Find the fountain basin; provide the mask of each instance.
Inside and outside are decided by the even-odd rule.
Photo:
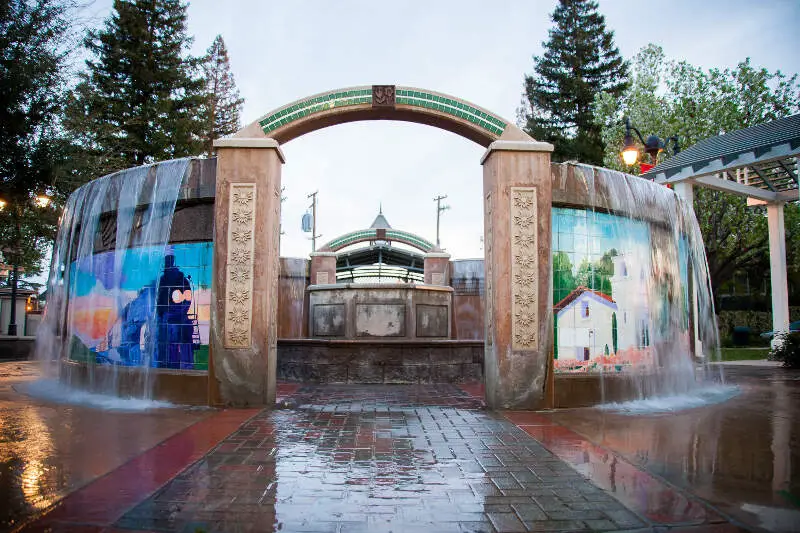
[[[202,370],[182,370],[117,366],[88,364],[83,362],[62,361],[59,370],[59,378],[62,383],[67,383],[74,387],[96,393],[114,395],[124,398],[143,398],[142,391],[147,391],[145,397],[155,400],[187,405],[208,405],[209,389],[208,371]]]

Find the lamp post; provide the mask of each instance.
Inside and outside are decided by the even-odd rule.
[[[14,242],[12,246],[3,247],[3,253],[9,256],[12,264],[12,270],[10,280],[11,286],[9,322],[7,332],[8,336],[16,336],[18,332],[16,321],[16,305],[19,271],[19,261],[23,251],[21,247],[22,236],[20,219],[22,218],[24,209],[28,206],[28,201],[21,203],[12,205],[15,230],[14,237]],[[37,207],[43,209],[49,206],[51,199],[46,195],[42,194],[31,198],[32,204]],[[8,202],[4,200],[0,199],[0,212],[8,206]]]
[[[621,155],[624,163],[628,166],[633,166],[638,161],[639,155],[639,150],[636,145],[632,133],[635,132],[639,140],[644,146],[644,152],[650,155],[651,159],[651,163],[642,163],[643,170],[648,170],[657,164],[657,159],[658,153],[664,150],[667,144],[671,141],[673,155],[678,154],[680,151],[677,134],[663,140],[656,135],[651,135],[645,140],[640,132],[636,127],[632,126],[629,117],[625,117],[624,122],[626,129]]]

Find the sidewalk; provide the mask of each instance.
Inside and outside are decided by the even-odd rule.
[[[477,388],[466,391],[450,385],[410,386],[281,386],[283,409],[253,413],[238,411],[220,412],[186,429],[99,480],[75,492],[25,531],[319,531],[324,532],[397,531],[660,531],[680,526],[680,531],[739,531],[701,502],[684,495],[574,433],[534,413],[492,413],[485,410]],[[239,412],[242,424],[233,419]]]

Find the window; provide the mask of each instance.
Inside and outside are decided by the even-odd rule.
[[[590,351],[588,347],[584,347],[583,350],[583,361],[589,361],[590,357]]]
[[[582,302],[581,313],[581,317],[584,318],[589,318],[589,302],[584,301],[586,302]]]

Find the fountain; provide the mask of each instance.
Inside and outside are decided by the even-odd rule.
[[[685,393],[722,374],[710,371],[707,362],[717,355],[718,341],[702,240],[691,208],[669,189],[637,177],[575,163],[550,164],[551,145],[535,141],[510,122],[468,102],[444,94],[411,87],[375,85],[334,90],[302,99],[270,112],[228,138],[216,140],[216,159],[183,159],[123,171],[85,185],[69,197],[54,252],[47,311],[37,349],[41,360],[56,361],[63,381],[123,395],[213,405],[271,405],[282,369],[326,365],[327,375],[346,382],[453,382],[483,379],[489,407],[525,409],[578,406]],[[279,258],[282,144],[316,129],[352,121],[389,119],[417,122],[452,131],[487,148],[482,158],[486,260],[457,261],[425,240],[382,223],[351,233],[307,259]],[[345,245],[367,241],[408,244],[421,252],[407,258],[402,286],[343,287],[337,255]],[[345,328],[324,328],[326,315]],[[290,375],[323,380],[315,371]],[[359,319],[381,322],[360,328]],[[345,362],[353,368],[344,372],[334,366]]]
[[[705,254],[699,227],[690,206],[668,188],[622,173],[581,164],[553,165],[553,243],[556,406],[571,407],[646,398],[683,395],[707,385],[709,381],[722,381],[721,367],[706,364],[719,358],[719,342]]]
[[[57,362],[62,380],[99,392],[206,404],[213,244],[209,224],[199,231],[198,216],[211,222],[214,197],[214,160],[181,159],[122,171],[96,180],[75,191],[64,210],[51,268],[47,311],[36,349],[40,361]],[[703,248],[696,220],[687,205],[669,189],[626,174],[584,165],[553,164],[553,228],[554,406],[564,407],[685,394],[707,379],[722,380],[719,369],[712,375],[706,363],[717,355],[718,342]],[[281,258],[278,294],[281,312],[277,321],[279,360],[292,344],[292,357],[297,357],[298,341],[308,337],[309,260],[302,258]],[[484,260],[453,260],[448,273],[452,288],[452,340],[474,341],[484,338]]]
[[[147,399],[169,396],[158,392],[172,378],[191,379],[204,388],[208,363],[208,307],[210,299],[211,250],[210,234],[204,238],[192,224],[210,213],[207,208],[214,189],[206,183],[209,166],[205,161],[187,158],[124,170],[87,183],[70,196],[63,213],[53,254],[48,285],[48,302],[36,346],[36,358],[52,371],[57,371],[65,382],[81,385],[93,393],[108,394]],[[43,394],[56,394],[51,389]]]

